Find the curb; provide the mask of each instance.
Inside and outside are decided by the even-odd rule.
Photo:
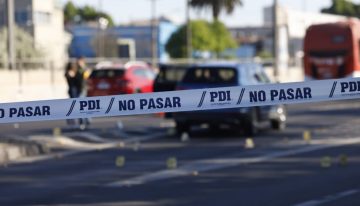
[[[21,158],[38,155],[47,154],[50,152],[49,148],[41,144],[37,143],[33,141],[23,140],[16,138],[18,139],[1,139],[0,142],[0,165],[6,165]]]

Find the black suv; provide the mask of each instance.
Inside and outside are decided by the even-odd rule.
[[[260,125],[264,126],[260,123],[270,122],[272,128],[280,130],[284,129],[286,124],[286,111],[284,105],[278,105],[274,106],[269,106],[223,109],[199,111],[183,112],[173,113],[173,117],[176,122],[176,128],[178,133],[187,132],[194,125],[207,124],[211,127],[217,127],[222,124],[240,126],[246,135],[254,135],[257,131]],[[182,80],[177,84],[177,90],[195,89],[221,87],[265,84],[270,83],[270,80],[260,65],[253,63],[210,63],[194,65],[188,68]]]
[[[190,67],[188,64],[160,64],[159,67],[159,72],[156,77],[154,83],[153,88],[154,92],[171,91],[175,90],[178,83],[182,79],[184,75],[186,70]]]

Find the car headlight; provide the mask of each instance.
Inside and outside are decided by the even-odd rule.
[[[275,106],[271,108],[269,112],[269,118],[272,119],[276,119],[282,121],[286,121],[286,116],[285,109],[281,106]]]

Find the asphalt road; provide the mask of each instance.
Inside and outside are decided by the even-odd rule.
[[[66,128],[64,122],[55,121],[51,122],[29,123],[18,125],[0,125],[2,135],[27,137],[38,134],[52,135],[52,128],[57,127],[63,128],[62,132],[77,141],[87,141],[95,144],[99,143],[78,134],[84,133],[90,134],[107,141],[125,141],[125,147],[113,147],[102,150],[98,149],[83,151],[67,156],[61,156],[25,164],[12,164],[0,169],[0,205],[141,205],[295,205],[299,206],[320,205],[360,205],[360,126],[360,101],[340,101],[340,102],[294,105],[288,106],[288,128],[282,132],[266,129],[246,143],[246,137],[231,129],[216,131],[198,128],[192,132],[190,138],[179,139],[172,135],[172,122],[153,116],[140,116],[105,119],[94,119],[91,129],[81,132]],[[311,131],[311,140],[305,141],[302,134],[306,130]],[[167,163],[173,163],[176,159],[177,168],[169,169]],[[250,143],[254,143],[254,148],[246,148]]]

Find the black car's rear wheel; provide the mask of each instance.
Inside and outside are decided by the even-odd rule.
[[[176,121],[176,134],[179,135],[180,135],[185,132],[189,132],[190,128],[189,124],[188,124],[185,122]]]

